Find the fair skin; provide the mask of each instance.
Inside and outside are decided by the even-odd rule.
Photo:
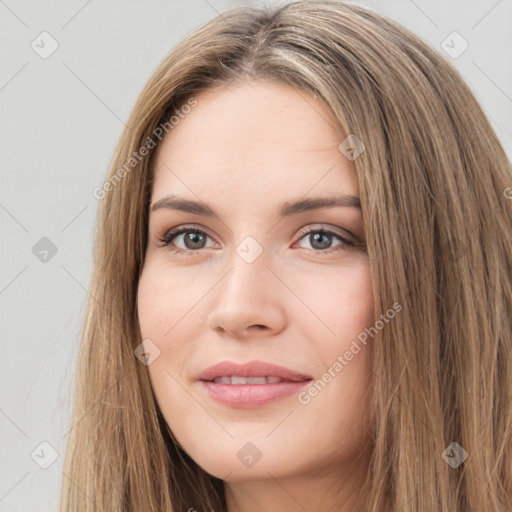
[[[364,243],[364,224],[360,207],[336,206],[301,211],[279,218],[281,205],[305,199],[347,195],[360,197],[355,165],[337,147],[344,139],[323,103],[308,94],[276,82],[252,81],[208,90],[196,96],[197,104],[161,142],[156,159],[151,205],[170,195],[208,205],[216,213],[212,217],[163,207],[150,212],[146,256],[138,290],[138,310],[142,339],[150,339],[161,353],[148,367],[151,384],[163,416],[183,449],[208,473],[224,480],[228,512],[277,511],[363,511],[366,494],[361,487],[367,472],[367,456],[356,459],[370,436],[367,415],[371,374],[371,342],[366,346],[307,403],[299,402],[297,392],[259,407],[234,407],[212,400],[205,392],[197,374],[214,364],[225,360],[241,363],[260,359],[310,375],[317,381],[366,327],[373,325],[374,313],[369,263]],[[173,248],[190,252],[175,255],[159,241],[172,228],[187,225],[207,235],[178,234],[169,244]],[[252,237],[263,252],[250,264],[235,251],[246,237]],[[242,462],[237,454],[250,441],[262,456],[251,468]],[[324,237],[314,236],[320,228],[335,233]],[[314,230],[312,234],[303,235],[302,228]],[[200,511],[201,503],[189,504]],[[339,236],[355,245],[346,244]]]

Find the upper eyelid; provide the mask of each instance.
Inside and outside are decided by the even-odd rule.
[[[329,225],[321,223],[312,223],[314,224],[309,224],[303,228],[300,229],[298,233],[300,235],[305,235],[311,232],[322,231],[332,233],[343,238],[350,238],[348,237],[357,238],[353,234],[348,231],[338,227],[333,227]]]
[[[193,225],[180,225],[165,231],[164,232],[161,238],[165,238],[172,235],[172,239],[180,235],[189,231],[195,231],[203,233],[209,237],[213,240],[217,241],[215,237],[212,235],[204,228]]]

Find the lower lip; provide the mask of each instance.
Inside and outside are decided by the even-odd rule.
[[[237,385],[218,383],[207,381],[200,381],[208,396],[212,399],[226,405],[237,408],[250,408],[259,407],[273,402],[290,395],[297,393],[312,381],[286,382],[270,384],[245,384]]]

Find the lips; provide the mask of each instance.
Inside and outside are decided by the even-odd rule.
[[[213,382],[231,385],[254,385],[275,384],[283,382],[302,382],[312,380],[311,376],[287,368],[262,361],[253,361],[243,364],[239,364],[227,361],[223,361],[205,370],[199,375],[198,380],[209,382]]]
[[[215,365],[202,372],[198,378],[199,387],[211,400],[231,408],[260,408],[298,393],[312,380],[311,376],[284,367],[261,361],[252,361],[242,365],[226,361]]]

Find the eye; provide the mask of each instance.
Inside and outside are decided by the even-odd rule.
[[[315,229],[311,227],[303,229],[300,233],[301,236],[299,241],[304,240],[308,241],[311,247],[312,248],[305,248],[311,251],[322,254],[329,254],[334,252],[341,251],[356,247],[356,243],[352,242],[338,233],[324,228],[319,228]],[[340,243],[333,247],[332,244],[336,238]]]
[[[181,226],[165,233],[159,240],[162,247],[166,247],[175,254],[182,255],[191,255],[198,252],[202,249],[207,248],[205,245],[206,240],[211,237],[203,231],[189,226]],[[174,246],[173,240],[177,239],[182,236],[183,235],[182,241],[185,245],[185,249]]]
[[[208,239],[213,240],[205,231],[189,226],[180,226],[180,227],[169,230],[163,236],[159,237],[160,247],[166,247],[172,252],[181,256],[190,256],[196,254],[203,249],[208,248],[207,243]],[[351,241],[347,238],[336,232],[322,227],[316,228],[310,226],[301,230],[299,234],[300,235],[299,242],[304,240],[309,242],[310,247],[305,247],[306,250],[318,254],[328,254],[345,250],[361,247],[361,245]],[[184,248],[175,246],[177,240],[180,245],[184,245]],[[336,245],[332,245],[335,241],[339,241]]]

